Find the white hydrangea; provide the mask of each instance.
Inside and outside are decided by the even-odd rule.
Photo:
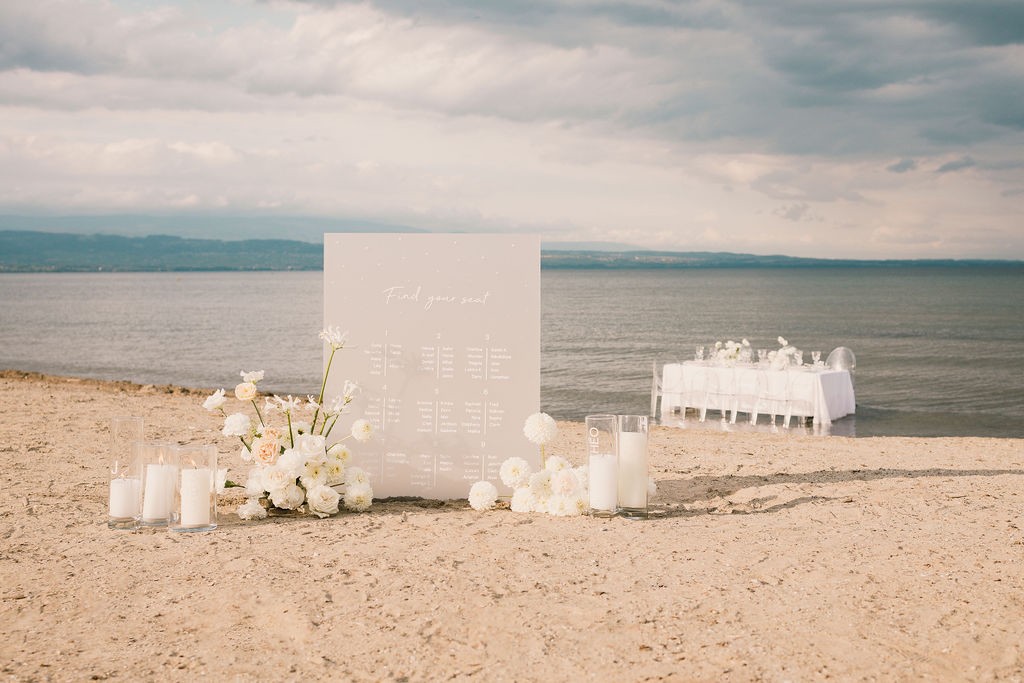
[[[266,489],[263,488],[262,466],[256,466],[251,468],[248,474],[245,487],[247,495],[257,497],[262,495]]]
[[[222,430],[222,434],[227,437],[241,437],[245,436],[249,433],[251,426],[251,421],[248,415],[241,413],[235,413],[227,416]]]
[[[570,516],[574,516],[578,514],[578,509],[576,504],[577,496],[571,496],[553,495],[548,499],[547,506],[547,512],[552,515],[561,517]]]
[[[359,483],[347,485],[344,497],[344,504],[346,508],[359,512],[369,509],[372,505],[373,493],[372,489],[368,483]]]
[[[488,510],[494,508],[498,497],[498,492],[496,487],[491,483],[487,481],[479,481],[472,485],[468,498],[470,506],[474,509],[480,511]]]
[[[338,512],[340,496],[337,491],[330,487],[325,485],[319,485],[307,490],[307,494],[306,498],[311,512],[322,518],[334,514]]]
[[[536,413],[531,415],[526,419],[523,430],[524,434],[529,441],[538,445],[544,445],[552,441],[557,435],[557,422],[546,413]]]
[[[531,490],[528,486],[524,486],[515,490],[512,496],[510,504],[510,509],[514,512],[535,512],[535,501]]]
[[[501,465],[500,472],[501,482],[510,488],[516,489],[527,484],[531,473],[529,464],[525,459],[517,457],[510,457]]]
[[[281,509],[292,510],[296,509],[301,506],[305,499],[305,493],[302,488],[293,483],[276,490],[270,490],[270,499],[274,506]]]
[[[249,498],[246,503],[238,507],[236,512],[240,519],[245,520],[255,520],[267,518],[267,512],[264,507],[260,504],[258,498]]]
[[[573,469],[573,472],[577,479],[578,485],[578,490],[583,493],[587,492],[589,488],[589,467],[586,463]]]

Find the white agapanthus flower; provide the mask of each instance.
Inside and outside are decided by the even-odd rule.
[[[365,442],[369,441],[373,433],[373,428],[370,422],[365,419],[359,419],[352,423],[351,432],[352,437],[361,442]]]
[[[218,410],[226,403],[225,391],[223,388],[216,391],[205,400],[203,404],[203,408],[211,412]]]
[[[497,488],[490,482],[486,481],[479,481],[472,485],[469,493],[468,500],[471,507],[475,510],[481,511],[494,509],[498,496]]]
[[[340,495],[338,492],[326,485],[319,485],[307,490],[306,500],[311,512],[322,518],[337,513],[339,508]]]
[[[514,489],[516,489],[527,484],[531,473],[529,464],[525,459],[517,457],[512,457],[504,461],[500,469],[500,477],[504,485]]]
[[[544,464],[545,468],[546,469],[552,472],[558,472],[564,470],[571,469],[570,463],[564,457],[553,455],[547,458]]]
[[[348,331],[342,332],[338,326],[329,326],[320,332],[319,338],[324,341],[334,349],[342,349],[347,342],[348,336]]]
[[[370,482],[369,475],[366,471],[358,467],[350,467],[346,473],[346,483],[350,485],[359,485],[364,484],[369,485]]]
[[[359,512],[364,511],[370,508],[372,504],[373,493],[372,489],[368,483],[358,483],[356,484],[349,484],[346,488],[344,499],[344,504],[346,508]]]
[[[226,417],[222,432],[223,435],[229,437],[241,437],[245,436],[249,433],[251,426],[251,421],[248,415],[241,413],[235,413]]]
[[[249,498],[246,503],[238,507],[236,512],[240,519],[245,520],[255,520],[267,518],[267,512],[264,507],[260,504],[258,498]]]
[[[514,512],[520,513],[535,512],[535,501],[531,489],[526,485],[515,490],[512,496],[510,504],[510,509]]]
[[[298,411],[302,406],[302,400],[298,398],[289,395],[286,397],[274,396],[273,399],[276,404],[276,409],[288,414]]]
[[[536,413],[531,415],[526,419],[523,430],[525,436],[532,443],[539,445],[544,445],[552,441],[557,435],[557,422],[546,413]]]
[[[349,380],[346,380],[343,387],[342,394],[342,398],[346,403],[351,402],[360,390],[360,386],[356,383]]]
[[[247,383],[255,383],[264,379],[264,373],[263,369],[258,371],[241,371],[240,375],[243,381]]]
[[[293,483],[276,490],[270,490],[270,499],[274,506],[281,509],[292,510],[296,509],[301,506],[305,499],[305,493],[302,488]]]

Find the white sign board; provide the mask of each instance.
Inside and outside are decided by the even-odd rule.
[[[349,345],[335,356],[326,396],[338,395],[346,378],[357,382],[361,388],[347,421],[364,416],[375,426],[375,438],[366,444],[353,444],[353,463],[369,471],[375,497],[412,496],[441,499],[466,497],[473,482],[487,479],[500,486],[498,473],[501,463],[510,456],[525,457],[535,469],[539,463],[538,448],[526,440],[521,429],[527,416],[539,410],[540,342],[540,244],[537,236],[421,234],[324,234],[324,323],[349,331]]]

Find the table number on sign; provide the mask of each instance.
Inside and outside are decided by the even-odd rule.
[[[501,463],[510,456],[522,456],[522,423],[539,408],[540,325],[539,240],[536,236],[404,234],[325,234],[325,326],[337,326],[350,332],[351,345],[335,362],[340,364],[326,395],[337,393],[346,377],[362,386],[352,413],[364,415],[376,427],[376,436],[356,457],[356,464],[370,472],[376,496],[408,495],[439,498],[464,497],[471,482],[497,479]]]

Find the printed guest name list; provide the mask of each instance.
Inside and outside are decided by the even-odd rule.
[[[539,240],[534,236],[476,235],[402,235],[325,234],[325,324],[348,330],[351,344],[336,361],[327,395],[337,392],[346,378],[362,386],[349,418],[367,417],[377,430],[374,440],[355,449],[355,464],[369,471],[376,497],[415,496],[442,498],[465,498],[471,483],[485,478],[497,484],[500,464],[510,456],[529,456],[532,450],[521,432],[524,419],[539,408],[540,327],[539,292]]]

